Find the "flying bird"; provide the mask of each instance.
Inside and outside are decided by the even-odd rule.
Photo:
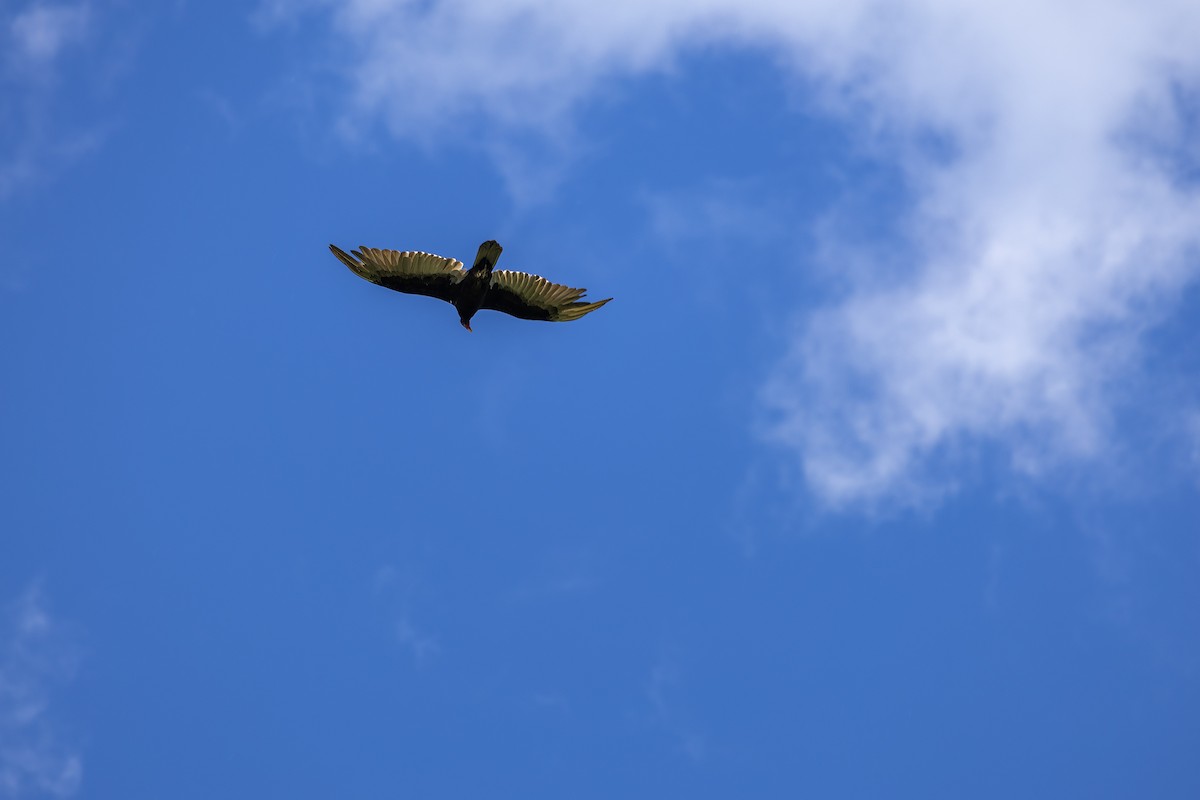
[[[503,249],[497,242],[489,240],[480,245],[474,265],[466,271],[462,261],[418,251],[399,251],[361,247],[348,254],[332,243],[329,250],[344,264],[362,278],[395,291],[434,297],[452,303],[459,313],[461,323],[469,332],[471,318],[480,309],[492,309],[523,319],[553,321],[573,321],[599,308],[613,298],[590,302],[582,299],[586,290],[553,283],[539,276],[520,272],[493,269]]]

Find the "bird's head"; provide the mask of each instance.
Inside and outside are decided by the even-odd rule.
[[[470,325],[470,320],[466,318],[460,318],[460,323],[468,332],[472,332],[472,329]]]

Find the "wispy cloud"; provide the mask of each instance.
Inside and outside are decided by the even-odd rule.
[[[55,716],[50,707],[52,686],[72,678],[75,661],[67,645],[58,634],[56,622],[47,611],[38,585],[34,584],[9,607],[0,628],[0,798],[69,797],[78,790],[82,779],[82,759],[78,749],[64,742],[56,729]]]
[[[838,257],[847,289],[840,302],[803,316],[764,393],[765,437],[795,459],[815,496],[834,506],[920,503],[953,488],[951,465],[981,446],[996,446],[1017,474],[1041,476],[1059,464],[1099,460],[1111,445],[1115,387],[1138,371],[1140,334],[1171,309],[1174,296],[1200,272],[1200,203],[1195,178],[1196,115],[1183,106],[1200,79],[1200,11],[1187,0],[1016,2],[990,6],[953,0],[849,0],[785,3],[774,0],[558,0],[464,0],[426,3],[401,0],[271,1],[269,11],[278,18],[320,7],[330,14],[350,89],[347,119],[381,119],[394,135],[428,143],[459,133],[502,144],[527,137],[564,141],[574,136],[574,111],[611,80],[669,70],[690,50],[715,45],[761,51],[820,94],[821,106],[849,121],[878,156],[900,167],[910,200],[898,223],[899,239],[864,247],[856,230],[879,227],[860,217],[840,218],[817,257]]]
[[[418,582],[409,573],[403,573],[392,565],[384,565],[376,571],[372,583],[375,597],[386,604],[394,618],[394,633],[396,641],[402,648],[408,650],[417,666],[424,666],[441,652],[441,647],[436,638],[414,622],[411,609]]]
[[[674,660],[661,657],[652,669],[645,689],[646,697],[651,709],[650,722],[666,731],[675,738],[677,749],[691,760],[697,762],[703,760],[707,752],[708,744],[705,736],[693,725],[686,721],[677,703],[671,696],[678,691],[680,680],[678,668]]]
[[[396,636],[399,643],[410,651],[416,664],[423,665],[430,659],[440,653],[441,648],[437,641],[429,634],[417,628],[406,614],[399,619],[396,625]]]
[[[85,47],[93,37],[96,16],[89,1],[50,3],[37,0],[19,6],[8,20],[0,24],[0,168],[0,201],[37,180],[47,172],[93,150],[101,137],[98,130],[62,130],[54,123],[55,111],[61,96],[60,76],[70,56]]]
[[[9,26],[11,49],[9,53],[10,59],[18,59],[40,68],[53,61],[65,47],[83,40],[87,32],[90,10],[86,3],[58,4],[35,2],[16,14]]]
[[[1186,415],[1185,428],[1185,438],[1187,443],[1191,465],[1197,486],[1200,486],[1200,408]]]

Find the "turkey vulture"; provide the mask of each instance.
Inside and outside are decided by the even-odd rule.
[[[539,276],[515,271],[493,270],[503,248],[496,241],[486,241],[480,245],[474,265],[470,270],[464,270],[462,261],[418,251],[402,252],[363,247],[348,254],[331,243],[330,251],[355,273],[366,280],[400,292],[430,296],[449,302],[457,308],[462,326],[471,332],[470,319],[479,309],[494,309],[522,319],[553,321],[574,321],[606,304],[611,298],[594,302],[580,300],[586,291],[552,283]]]

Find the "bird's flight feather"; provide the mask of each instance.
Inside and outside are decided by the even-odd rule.
[[[454,287],[466,275],[461,261],[419,251],[400,251],[362,247],[348,254],[331,244],[330,249],[337,258],[362,278],[397,291],[428,296],[451,301]]]
[[[577,319],[609,302],[611,298],[595,302],[580,301],[586,290],[553,283],[537,275],[506,270],[500,270],[492,272],[492,285],[480,308],[497,310],[522,319],[558,321],[569,321]]]

